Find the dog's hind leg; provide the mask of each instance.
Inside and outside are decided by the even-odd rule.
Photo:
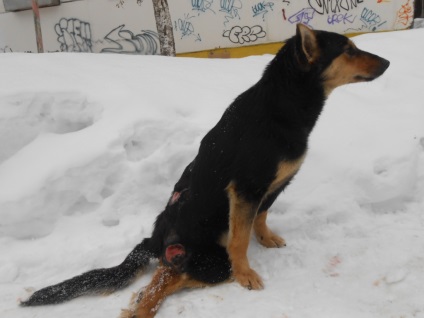
[[[166,297],[181,289],[188,288],[195,288],[214,285],[226,282],[230,279],[231,273],[231,265],[225,248],[217,244],[214,244],[195,248],[189,247],[190,253],[180,256],[187,259],[182,267],[180,263],[174,264],[171,259],[166,259],[167,264],[161,262],[152,279],[149,285],[143,289],[139,294],[135,294],[130,304],[130,309],[122,311],[120,318],[149,318],[154,317],[160,305]],[[166,249],[174,250],[173,244]]]
[[[154,317],[161,304],[165,299],[168,296],[181,289],[188,288],[197,288],[206,286],[207,284],[193,279],[186,273],[179,273],[169,266],[160,265],[154,274],[152,280],[149,285],[142,289],[132,302],[129,309],[123,310],[119,318],[150,318]]]

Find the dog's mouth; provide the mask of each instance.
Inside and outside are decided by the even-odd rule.
[[[360,82],[367,82],[372,81],[378,77],[374,76],[367,76],[357,75],[354,77],[355,81]]]
[[[379,58],[379,63],[378,63],[376,68],[371,72],[370,73],[372,74],[365,74],[367,75],[359,74],[355,76],[354,75],[354,80],[358,82],[367,82],[372,81],[379,77],[380,76],[386,71],[390,64],[391,63],[387,60],[382,58]]]

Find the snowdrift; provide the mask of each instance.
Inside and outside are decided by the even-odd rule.
[[[240,93],[258,80],[263,69],[272,56],[261,56],[228,60],[207,60],[150,56],[129,56],[61,53],[44,55],[0,54],[1,83],[0,91],[0,316],[10,318],[49,317],[117,317],[121,308],[126,307],[132,292],[148,283],[152,269],[131,287],[109,296],[81,298],[62,305],[36,308],[19,308],[16,299],[26,297],[32,288],[38,289],[94,268],[117,265],[143,237],[149,236],[155,217],[165,205],[174,183],[195,155],[202,136],[214,125],[230,102]],[[264,277],[265,291],[247,291],[234,283],[199,290],[182,292],[167,299],[157,317],[276,317],[291,318],[424,317],[422,295],[424,276],[424,131],[423,73],[424,29],[401,32],[363,35],[353,39],[358,46],[390,60],[392,65],[382,77],[371,83],[354,84],[339,88],[331,95],[310,140],[310,149],[304,165],[291,185],[273,206],[270,216],[270,226],[287,240],[288,245],[285,249],[267,250],[252,240],[249,251],[250,264]]]

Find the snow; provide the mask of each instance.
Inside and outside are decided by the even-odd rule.
[[[132,293],[148,283],[156,264],[150,265],[145,275],[130,287],[108,296],[83,297],[61,305],[20,309],[17,298],[26,298],[32,290],[56,283],[91,269],[117,265],[143,237],[149,236],[156,216],[165,205],[174,184],[195,154],[202,136],[214,125],[230,102],[241,92],[257,81],[272,55],[226,60],[62,53],[40,55],[12,53],[0,55],[0,231],[0,316],[11,318],[118,317],[121,308],[127,308]],[[424,128],[423,74],[424,28],[406,31],[363,35],[353,38],[358,46],[390,60],[392,65],[383,76],[373,82],[348,85],[334,90],[311,137],[309,153],[301,170],[291,185],[272,207],[269,219],[271,228],[285,238],[288,246],[282,249],[265,249],[252,238],[248,253],[251,265],[264,278],[265,290],[249,291],[234,283],[196,290],[184,291],[167,298],[156,317],[181,317],[358,318],[424,318],[423,286],[424,278]]]

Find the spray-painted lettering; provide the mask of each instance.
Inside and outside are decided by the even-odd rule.
[[[258,3],[253,6],[252,7],[253,17],[255,17],[261,15],[262,15],[262,19],[265,20],[265,15],[269,12],[268,10],[269,8],[272,12],[273,10],[274,2],[267,2],[263,1],[259,3]]]
[[[55,31],[58,36],[58,41],[60,44],[60,50],[63,52],[92,52],[91,28],[89,23],[81,21],[78,19],[68,19],[62,18],[55,26]]]
[[[364,0],[308,0],[310,6],[316,12],[321,15],[333,13],[339,13],[345,11],[349,11],[356,8],[358,4],[363,3]]]
[[[396,23],[399,23],[405,25],[403,26],[407,26],[412,22],[413,18],[413,10],[409,0],[407,0],[407,2],[403,5],[401,5],[401,7],[399,11],[397,13],[397,19]]]
[[[261,26],[257,25],[256,26],[250,27],[246,26],[242,27],[238,26],[233,27],[231,30],[228,30],[223,33],[223,37],[228,37],[231,42],[234,43],[244,44],[246,42],[250,43],[253,42],[257,41],[258,38],[262,38],[266,36],[266,32],[263,30]]]
[[[351,14],[347,13],[343,13],[345,14],[333,14],[328,16],[327,19],[328,24],[332,25],[337,24],[343,23],[344,24],[351,24],[355,21],[356,17]]]
[[[194,11],[205,12],[209,10],[210,11],[214,13],[216,13],[211,9],[212,3],[213,5],[213,0],[207,1],[209,0],[192,0],[192,8]]]
[[[376,31],[379,27],[386,23],[388,21],[382,21],[381,16],[377,13],[370,9],[366,8],[364,8],[361,13],[361,17],[360,19],[365,25],[365,27],[372,31]]]
[[[101,50],[101,53],[112,53],[131,54],[154,55],[159,53],[159,41],[158,34],[153,31],[143,31],[143,33],[135,35],[133,32],[124,29],[125,25],[120,25],[107,34],[104,38],[105,42],[109,44],[109,45]]]
[[[296,23],[302,23],[308,25],[309,25],[310,19],[311,21],[314,17],[315,11],[311,8],[305,8],[301,10],[293,15],[289,17],[288,21],[293,24]]]
[[[242,4],[241,0],[221,0],[220,3],[220,12],[222,12],[225,14],[224,21],[224,27],[231,20],[238,18],[240,20],[239,10],[242,8]]]

